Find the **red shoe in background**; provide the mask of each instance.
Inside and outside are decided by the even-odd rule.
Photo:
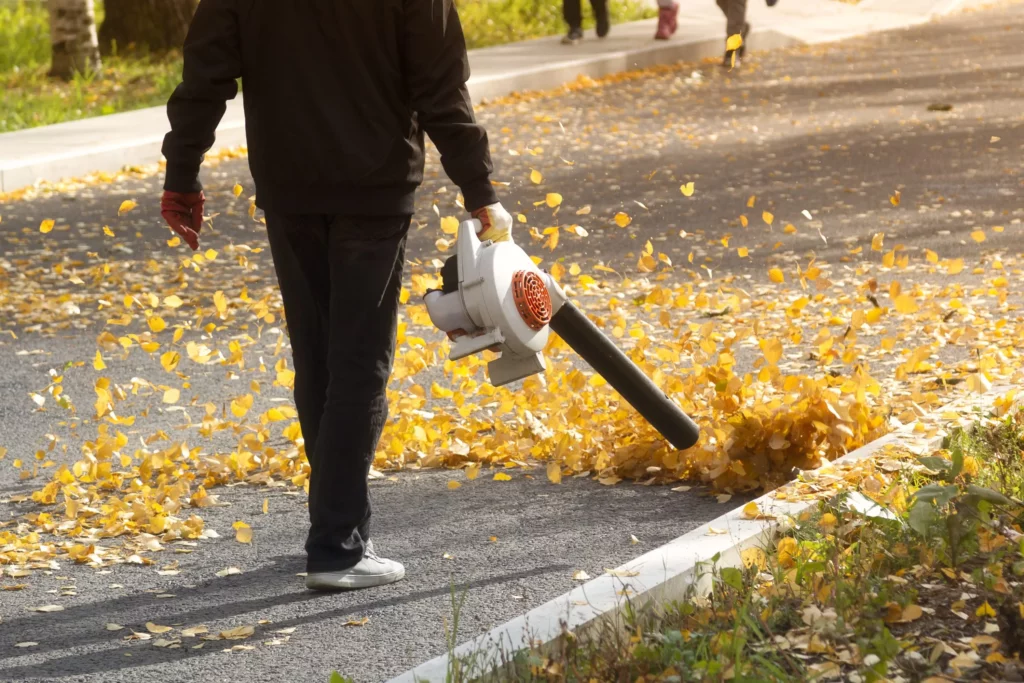
[[[658,24],[655,36],[655,40],[667,40],[677,31],[677,20],[679,5],[674,3],[671,8],[663,7],[659,9],[659,15]]]

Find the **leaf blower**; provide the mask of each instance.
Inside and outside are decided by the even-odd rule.
[[[477,219],[462,222],[459,228],[456,254],[445,262],[442,269],[442,289],[428,291],[424,300],[432,323],[452,338],[450,357],[453,361],[488,349],[501,355],[488,363],[489,381],[497,387],[544,371],[545,362],[542,352],[551,330],[556,333],[677,449],[687,449],[698,441],[700,428],[661,390],[578,308],[570,301],[551,275],[540,270],[523,249],[511,242],[481,242],[477,235],[481,224]]]

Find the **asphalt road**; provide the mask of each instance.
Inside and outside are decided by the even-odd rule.
[[[538,228],[576,221],[591,233],[586,239],[565,233],[553,256],[535,242],[530,251],[590,270],[598,261],[634,277],[637,256],[647,239],[677,264],[665,277],[682,282],[731,274],[741,286],[770,295],[769,267],[803,265],[812,257],[844,274],[871,257],[871,237],[881,231],[919,259],[924,248],[972,262],[1002,258],[1016,283],[1024,189],[1024,4],[1010,3],[907,30],[826,46],[757,55],[732,74],[710,64],[692,65],[566,93],[489,104],[479,114],[491,132],[497,179],[510,182],[503,198]],[[0,680],[325,681],[333,668],[360,681],[381,681],[443,651],[454,590],[467,596],[461,615],[461,641],[570,589],[577,568],[596,575],[723,512],[727,508],[697,489],[687,493],[624,483],[609,487],[581,477],[552,487],[540,471],[531,480],[521,470],[510,482],[472,481],[446,471],[402,472],[372,483],[379,550],[406,563],[408,580],[376,591],[326,596],[308,593],[301,586],[304,496],[286,488],[239,486],[219,490],[228,507],[205,509],[204,519],[222,538],[155,554],[156,566],[117,565],[101,572],[69,564],[25,578],[0,577],[0,587],[27,582],[27,589],[0,593]],[[172,260],[158,216],[156,179],[131,179],[0,205],[0,266],[4,268],[0,324],[0,354],[0,442],[10,453],[0,465],[0,498],[32,490],[38,480],[21,481],[9,462],[44,448],[51,433],[61,436],[53,460],[71,462],[85,437],[94,378],[91,372],[67,372],[68,392],[85,406],[76,420],[53,408],[37,413],[28,395],[48,385],[47,370],[94,357],[98,332],[95,297],[43,272],[92,254],[131,267],[87,288],[117,296],[164,276],[149,260]],[[246,202],[230,195],[236,181],[253,193],[244,160],[231,160],[207,170],[208,211],[222,213],[207,244],[222,250],[228,242],[259,244],[260,228],[245,216]],[[438,220],[429,205],[454,216],[454,192],[432,157],[409,256],[420,265],[435,257]],[[257,634],[245,640],[200,642],[186,638],[179,649],[123,640],[129,630],[107,631],[107,622],[145,631],[145,622],[178,627],[205,624],[212,632],[250,624]],[[196,275],[189,285],[202,291],[245,278],[254,291],[273,283],[267,254],[248,254],[253,269],[234,267]],[[192,392],[216,403],[238,394],[221,368],[191,371]],[[153,410],[131,436],[182,426],[182,414],[162,410],[159,398],[140,396],[132,405]],[[124,380],[160,371],[155,361],[137,353],[124,360],[108,357],[109,373]],[[969,269],[955,278],[936,271],[918,276],[936,285],[980,281]],[[255,543],[243,546],[232,539],[231,523],[239,518],[253,524]],[[271,322],[248,354],[271,354],[278,338]],[[541,202],[550,191],[565,197],[557,217]],[[117,208],[124,199],[138,199],[140,208],[118,219]],[[13,519],[26,508],[3,503],[0,520]],[[56,219],[56,230],[42,237],[36,227],[43,218]],[[178,575],[161,577],[153,569],[178,561]],[[287,393],[269,389],[260,400],[264,408]],[[969,234],[998,224],[981,246]],[[26,607],[61,604],[61,612],[36,613]],[[626,229],[612,223],[619,210],[633,219]],[[694,197],[682,197],[678,185],[694,180]],[[760,219],[763,209],[777,216],[771,228]],[[241,569],[240,575],[216,577],[227,566]],[[897,188],[903,197],[898,209],[888,199]],[[544,176],[539,186],[528,179],[532,168]],[[464,485],[453,492],[445,484],[456,476]],[[107,239],[99,229],[107,223],[117,235]],[[255,649],[222,652],[238,643]]]

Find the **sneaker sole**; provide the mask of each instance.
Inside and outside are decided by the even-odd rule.
[[[368,575],[356,575],[348,576],[338,579],[327,579],[312,575],[306,577],[305,585],[309,590],[326,591],[353,590],[375,587],[393,583],[405,578],[405,569],[403,568],[397,571],[384,574]]]

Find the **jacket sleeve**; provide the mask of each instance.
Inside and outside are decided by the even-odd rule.
[[[167,160],[165,190],[181,192],[200,191],[199,170],[205,154],[214,145],[216,128],[226,111],[226,101],[235,97],[238,91],[236,80],[242,73],[238,23],[233,0],[201,0],[192,20],[184,45],[184,62],[182,80],[169,99],[167,111],[171,129],[164,139],[162,151]]]
[[[412,108],[417,113],[419,123],[438,149],[445,172],[462,191],[467,211],[472,211],[498,201],[489,179],[492,167],[486,132],[476,121],[466,83],[470,74],[468,57],[461,25],[453,0],[405,0],[402,33],[402,55],[405,78]]]

